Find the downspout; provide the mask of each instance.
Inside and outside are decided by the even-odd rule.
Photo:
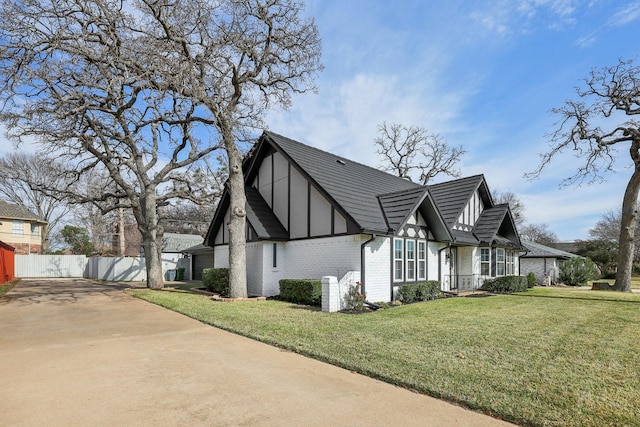
[[[361,276],[360,281],[361,287],[360,291],[362,294],[366,294],[365,287],[365,249],[366,245],[375,240],[377,236],[376,234],[371,234],[371,238],[361,244]]]

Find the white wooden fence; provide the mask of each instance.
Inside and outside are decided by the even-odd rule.
[[[83,255],[15,255],[15,276],[22,278],[86,278],[110,281],[146,281],[146,266],[144,258],[132,257],[87,257]],[[189,278],[190,259],[163,257],[163,272],[165,279],[169,278],[168,271],[177,268],[185,268],[185,278]]]

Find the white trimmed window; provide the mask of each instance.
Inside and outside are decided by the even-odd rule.
[[[394,281],[403,281],[404,275],[404,244],[402,239],[394,239],[394,256],[393,254],[394,260]]]
[[[416,277],[416,252],[415,248],[416,242],[415,240],[406,240],[406,281],[415,281]]]
[[[417,256],[418,254],[418,280],[426,280],[427,267],[426,252],[426,241],[418,241],[417,243],[418,247],[418,251]]]
[[[485,276],[489,276],[491,274],[490,271],[490,249],[488,248],[481,248],[480,259],[480,274]]]
[[[512,251],[507,251],[506,258],[506,274],[509,275],[514,275],[515,273],[515,253]]]
[[[504,276],[505,274],[505,249],[501,248],[497,248],[496,251],[496,276]]]
[[[31,236],[37,238],[39,235],[39,225],[35,223],[31,223]]]
[[[13,220],[12,223],[12,235],[15,236],[23,236],[24,234],[24,221],[20,220]]]

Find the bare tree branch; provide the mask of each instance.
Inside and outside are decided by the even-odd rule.
[[[613,171],[617,156],[617,147],[628,145],[629,155],[634,165],[633,171],[624,194],[619,239],[618,269],[615,286],[616,290],[631,291],[630,283],[635,243],[635,234],[637,226],[637,201],[640,188],[640,122],[634,117],[640,113],[640,67],[631,60],[619,60],[617,65],[592,70],[588,78],[584,80],[584,87],[575,89],[580,101],[568,100],[561,107],[550,110],[558,117],[555,131],[549,135],[549,151],[542,154],[538,168],[524,175],[530,179],[538,178],[543,170],[550,166],[552,160],[565,151],[572,151],[574,155],[584,161],[574,174],[563,181],[562,185],[580,184],[586,181],[590,183],[603,181],[608,173]]]
[[[381,168],[398,176],[409,179],[416,178],[412,176],[414,171],[419,175],[419,181],[424,185],[438,175],[443,174],[455,177],[460,177],[460,171],[456,167],[461,158],[466,152],[462,147],[451,147],[438,135],[429,134],[425,128],[417,127],[409,127],[395,123],[389,124],[385,122],[378,126],[379,136],[373,141],[377,146],[377,152],[382,158]]]

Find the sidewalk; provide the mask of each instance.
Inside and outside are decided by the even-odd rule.
[[[73,279],[56,281],[22,280],[0,303],[0,358],[2,365],[0,388],[0,425],[7,426],[111,426],[116,425],[139,426],[387,426],[506,426],[510,424],[422,395],[208,326],[173,312],[126,295],[118,285]]]

